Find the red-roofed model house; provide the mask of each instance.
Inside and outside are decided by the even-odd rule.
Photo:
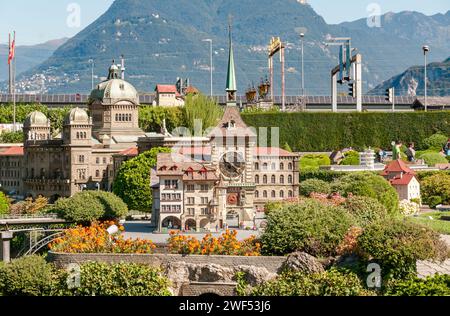
[[[390,183],[397,191],[399,196],[400,200],[405,200],[420,199],[421,196],[420,191],[420,184],[416,177],[416,173],[411,169],[401,160],[396,160],[388,164],[382,174]]]
[[[156,92],[155,106],[170,107],[183,106],[184,102],[182,98],[175,85],[157,85],[155,90]]]

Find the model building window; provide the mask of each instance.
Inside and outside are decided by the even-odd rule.
[[[284,191],[281,190],[279,194],[280,194],[280,198],[284,198]]]
[[[267,192],[268,191],[263,191],[263,198],[267,198],[268,197]]]
[[[255,178],[255,183],[258,184],[259,184],[259,175],[256,175]]]
[[[187,191],[190,192],[194,192],[195,190],[195,185],[187,185]]]
[[[290,174],[288,177],[288,183],[291,184],[293,183],[293,178]]]
[[[289,190],[288,195],[289,198],[292,198],[293,196],[293,191]]]
[[[268,182],[268,180],[267,175],[264,175],[263,178],[263,184],[267,184]]]
[[[276,192],[274,191],[271,192],[271,197],[274,198],[276,197]]]
[[[282,174],[280,177],[280,184],[284,184],[285,180],[284,176]]]
[[[259,163],[255,163],[255,170],[259,170]]]
[[[259,191],[255,191],[255,198],[259,198]]]
[[[280,163],[280,170],[284,170],[284,163]]]
[[[276,183],[276,176],[274,175],[272,175],[271,179],[271,183],[274,184]]]
[[[205,192],[209,190],[209,186],[207,185],[201,185],[201,191]]]
[[[292,170],[293,168],[293,167],[292,163],[289,163],[288,166],[288,170]]]

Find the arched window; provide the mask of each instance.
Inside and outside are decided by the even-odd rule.
[[[282,189],[279,194],[280,196],[280,198],[284,198],[284,192]]]
[[[85,132],[83,133],[84,139],[87,139],[87,132]]]
[[[268,180],[267,175],[264,175],[263,178],[263,184],[267,184],[268,182]]]
[[[267,170],[268,169],[268,165],[269,164],[265,163],[263,165],[263,170]]]
[[[116,112],[115,116],[115,120],[116,122],[119,121],[119,116]]]
[[[293,196],[293,191],[289,190],[288,195],[289,198],[292,198]]]
[[[289,175],[288,178],[288,183],[291,184],[293,183],[293,179],[292,175]]]
[[[282,174],[280,177],[280,184],[284,184],[285,180],[285,178]]]
[[[255,163],[255,170],[259,170],[259,163]]]
[[[129,120],[131,123],[132,119],[132,114],[129,114]]]
[[[258,184],[259,184],[259,175],[256,175],[255,178],[255,183]]]
[[[271,169],[274,170],[276,170],[276,164],[274,163],[271,164]]]
[[[78,131],[76,134],[76,138],[79,139],[80,139],[80,134]]]
[[[99,178],[100,176],[100,171],[98,170],[96,170],[96,178]]]
[[[276,183],[276,176],[274,175],[272,175],[271,179],[271,183],[274,184]]]
[[[289,163],[288,166],[288,170],[292,170],[293,168],[293,167],[292,163]]]
[[[267,191],[264,190],[263,193],[263,198],[267,198]]]
[[[280,170],[284,170],[284,163],[280,163]]]
[[[259,192],[257,189],[255,192],[255,198],[259,198]]]
[[[271,193],[271,197],[274,198],[276,198],[276,192],[273,190]]]

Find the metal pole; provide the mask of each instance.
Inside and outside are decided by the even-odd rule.
[[[10,61],[8,66],[9,74],[9,93],[11,96],[13,92],[12,89],[12,66]],[[9,44],[8,49],[9,47],[8,53],[8,57],[11,52],[11,34],[9,34]]]
[[[425,50],[424,53],[424,59],[425,63],[424,72],[425,80],[424,78],[425,88],[425,110],[426,112],[428,107],[427,96],[427,54]]]
[[[301,47],[302,53],[302,94],[304,97],[305,93],[304,78],[304,35],[301,35],[301,41],[302,49]]]
[[[213,49],[212,38],[210,41],[210,95],[212,98],[213,94]]]
[[[15,51],[13,58],[14,57],[12,61],[13,65],[13,71],[12,69],[13,75],[13,132],[16,132],[16,95],[15,78],[16,64]],[[15,50],[16,44],[16,33],[14,30],[14,40],[13,38],[14,46],[14,50]]]
[[[282,46],[281,50],[280,55],[281,53],[281,58],[282,84],[282,109],[283,113],[286,109],[285,104],[285,62],[284,49]]]

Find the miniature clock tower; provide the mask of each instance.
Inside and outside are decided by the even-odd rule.
[[[217,220],[221,223],[228,223],[230,227],[239,226],[241,222],[248,226],[253,226],[255,211],[254,203],[255,187],[253,169],[253,156],[256,144],[256,133],[245,124],[240,115],[239,109],[236,103],[236,82],[233,47],[230,24],[229,29],[229,55],[227,81],[226,89],[227,97],[227,105],[223,116],[221,120],[214,130],[210,134],[212,151],[211,154],[212,163],[218,171],[220,178],[220,183],[217,188],[215,194],[218,207]]]

